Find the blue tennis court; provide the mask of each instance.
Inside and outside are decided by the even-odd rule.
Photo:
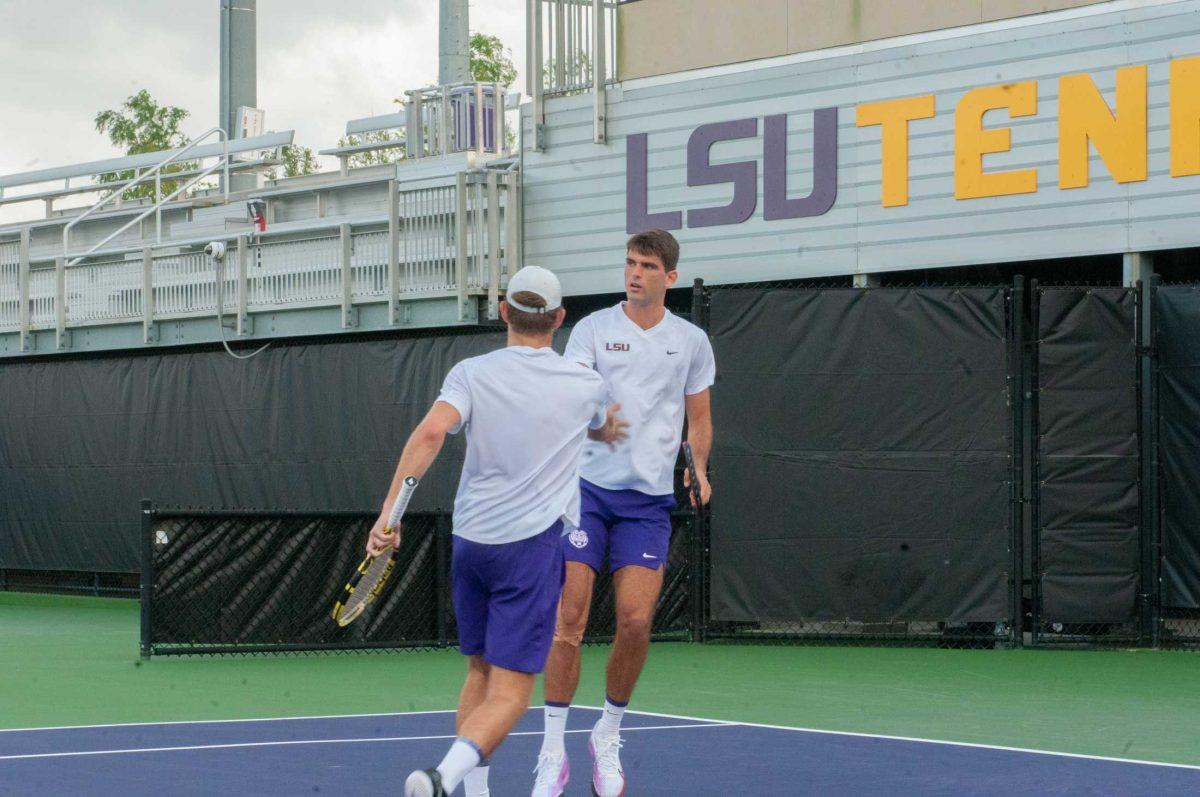
[[[901,738],[835,733],[635,712],[626,715],[624,761],[632,795],[715,795],[744,794],[1033,795],[1200,795],[1200,767],[1163,764]],[[453,712],[439,712],[214,722],[113,725],[0,731],[0,794],[194,795],[223,793],[251,795],[397,793],[409,770],[437,763],[453,733]],[[492,793],[498,797],[527,794],[541,737],[541,713],[532,709],[496,755],[491,774]],[[567,745],[575,769],[567,794],[589,794],[588,732],[599,714],[595,708],[573,709]]]

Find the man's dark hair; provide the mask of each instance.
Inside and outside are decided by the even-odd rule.
[[[510,301],[508,305],[508,323],[512,330],[523,335],[545,335],[553,331],[556,320],[557,311],[535,313],[523,311],[514,306]],[[512,294],[511,299],[527,307],[541,308],[546,306],[545,300],[537,294],[525,291]]]
[[[664,230],[655,229],[636,234],[629,238],[627,244],[627,251],[634,251],[644,255],[655,255],[661,260],[667,272],[674,271],[678,263],[680,252],[679,244],[672,234]]]

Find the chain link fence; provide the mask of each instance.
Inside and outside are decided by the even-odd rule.
[[[332,607],[364,555],[363,546],[376,514],[348,512],[259,512],[148,510],[144,512],[141,641],[142,655],[421,650],[455,646],[457,633],[450,591],[451,523],[448,513],[409,513],[395,567],[380,597],[352,624],[341,628],[332,618]],[[692,593],[696,572],[689,561],[695,525],[691,512],[677,512],[662,594],[653,628],[654,640],[689,639],[692,633]],[[615,632],[611,575],[598,577],[586,642],[608,642]]]

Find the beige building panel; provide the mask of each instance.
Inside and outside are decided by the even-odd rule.
[[[991,21],[1088,5],[1096,4],[1099,0],[982,0],[982,21]]]
[[[619,78],[631,79],[801,52],[1095,4],[1104,0],[643,0],[619,8]]]
[[[647,0],[621,7],[618,16],[618,74],[622,80],[788,54],[788,1],[782,0]]]

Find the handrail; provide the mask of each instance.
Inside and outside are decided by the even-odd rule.
[[[75,257],[67,263],[68,267],[76,265],[87,257],[118,236],[153,213],[157,212],[162,205],[171,200],[214,172],[224,164],[228,168],[227,160],[215,164],[202,172],[166,197],[161,198],[158,202],[94,245],[88,250]],[[63,258],[70,256],[66,248],[68,228],[64,228],[64,247]],[[226,187],[226,197],[228,196]]]
[[[79,223],[131,188],[153,176],[156,180],[156,203],[145,213],[140,215],[75,260],[70,265],[77,263],[89,254],[150,214],[159,210],[162,205],[214,171],[219,166],[224,168],[223,192],[228,202],[229,180],[228,134],[221,127],[213,127],[191,141],[184,147],[174,151],[149,171],[135,177],[124,185],[104,197],[63,227],[63,256],[67,257],[70,250],[69,243],[69,231]],[[196,147],[214,133],[218,133],[223,144],[221,159],[218,163],[201,173],[181,189],[164,198],[160,198],[161,182],[160,174],[163,168]],[[158,236],[161,240],[161,227]]]

